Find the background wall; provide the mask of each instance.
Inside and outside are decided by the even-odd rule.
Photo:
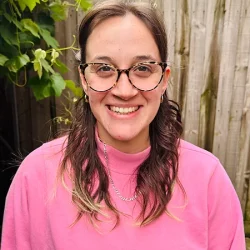
[[[169,60],[172,70],[172,79],[168,94],[181,105],[184,125],[184,132],[183,137],[187,140],[210,151],[219,158],[233,182],[240,199],[245,218],[245,229],[248,237],[250,233],[250,199],[249,184],[250,162],[250,27],[250,0],[164,0],[158,2],[164,16],[168,33],[169,43]]]
[[[166,0],[161,2],[163,6],[164,14],[169,40],[169,62],[172,68],[172,83],[169,89],[169,95],[181,105],[184,124],[184,133],[183,138],[212,152],[220,159],[231,179],[239,195],[243,209],[246,205],[249,182],[250,156],[250,31],[250,0]]]

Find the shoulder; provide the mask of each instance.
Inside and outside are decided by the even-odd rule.
[[[49,142],[45,143],[44,144],[33,151],[26,157],[25,158],[21,164],[17,172],[17,175],[23,175],[28,176],[41,175],[48,169],[51,171],[56,171],[61,161],[67,141],[67,137],[63,137],[56,139]]]
[[[213,166],[221,164],[220,163],[219,159],[214,155],[210,152],[195,145],[184,140],[180,140],[179,151],[179,160],[180,162],[184,161],[186,164],[190,164],[191,165],[196,164],[200,165],[200,166],[204,164],[209,166]]]
[[[198,196],[202,201],[206,196],[209,201],[209,204],[212,204],[212,200],[221,199],[221,197],[227,196],[229,200],[233,200],[237,202],[237,196],[235,192],[234,188],[230,179],[224,168],[220,162],[218,158],[211,153],[188,142],[181,140],[179,147],[179,167],[178,172],[179,178],[184,187],[186,192],[190,199],[197,200]]]
[[[226,178],[228,178],[226,173],[218,158],[216,156],[209,152],[182,139],[179,146],[179,175],[184,179],[193,180],[194,182],[198,181],[207,183],[208,184],[214,173],[219,173]]]
[[[63,156],[65,149],[67,145],[67,137],[65,136],[53,140],[49,142],[43,144],[40,148],[40,151],[38,148],[38,150],[43,157],[44,159],[44,161],[56,161]]]
[[[193,159],[200,161],[204,161],[204,160],[217,164],[219,161],[219,159],[210,152],[195,145],[184,140],[180,140],[179,150],[180,154],[180,157],[183,157]]]

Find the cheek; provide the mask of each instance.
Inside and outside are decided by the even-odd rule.
[[[89,103],[91,110],[94,115],[94,116],[101,115],[102,110],[101,112],[100,108],[104,107],[104,103],[103,105],[102,103],[103,100],[107,94],[105,93],[101,93],[95,92],[91,90],[89,92]]]
[[[147,106],[148,114],[150,118],[150,119],[154,119],[159,109],[161,102],[160,104],[161,97],[161,93],[158,91],[152,91],[152,93],[148,92],[149,93],[145,93],[144,97],[147,101]]]
[[[89,94],[89,102],[94,105],[99,104],[101,104],[102,100],[104,99],[107,94],[108,93],[96,92],[92,90],[90,88],[88,92]]]
[[[143,95],[144,97],[147,101],[148,105],[157,106],[161,105],[160,104],[161,97],[161,93],[158,88],[156,89],[148,92],[144,92]]]

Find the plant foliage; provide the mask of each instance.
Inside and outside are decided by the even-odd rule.
[[[19,86],[23,86],[27,85],[32,88],[35,97],[38,100],[51,96],[60,96],[63,89],[68,88],[77,96],[81,96],[82,92],[80,88],[76,87],[75,82],[68,80],[64,80],[61,74],[67,72],[67,67],[60,61],[59,56],[63,50],[74,49],[74,44],[66,48],[60,48],[58,41],[54,38],[55,30],[55,22],[66,20],[69,6],[74,6],[77,10],[81,9],[85,12],[92,4],[87,0],[76,0],[73,4],[65,1],[57,0],[52,1],[48,0],[2,0],[0,4],[0,77],[5,77],[10,82]],[[59,71],[55,73],[55,67]]]

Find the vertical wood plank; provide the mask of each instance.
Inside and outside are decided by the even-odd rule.
[[[250,61],[249,59],[248,74],[248,78],[246,87],[245,92],[244,106],[241,126],[240,137],[240,146],[239,167],[236,174],[236,183],[235,187],[240,199],[242,206],[243,209],[245,209],[246,201],[250,198],[246,195],[249,193],[250,183]]]
[[[244,100],[247,77],[250,49],[250,6],[249,1],[243,0],[242,4],[239,31],[238,39],[238,43],[236,51],[236,59],[235,72],[230,112],[229,125],[228,138],[226,150],[226,158],[225,163],[226,169],[234,184],[235,184],[236,173],[241,166],[239,164],[239,157],[240,147],[239,143],[240,139],[240,130],[243,112],[244,104]]]
[[[190,53],[188,69],[188,75],[186,93],[186,98],[185,121],[184,138],[193,143],[197,145],[198,143],[199,115],[200,109],[200,102],[201,88],[203,80],[203,69],[205,49],[205,35],[206,27],[205,29],[206,0],[192,0],[192,8],[190,40]]]
[[[164,17],[167,35],[168,43],[168,57],[167,62],[171,69],[171,73],[170,78],[167,89],[168,95],[170,99],[177,100],[177,98],[174,94],[175,85],[174,76],[174,72],[179,69],[178,68],[174,61],[175,55],[175,49],[176,29],[176,18],[177,20],[176,13],[177,9],[176,8],[176,0],[165,0],[163,3]]]
[[[44,99],[40,101],[37,101],[33,95],[33,93],[30,93],[29,101],[30,103],[30,112],[32,123],[31,131],[28,132],[32,134],[32,142],[33,148],[37,148],[38,147],[45,142],[52,138],[53,138],[52,133],[52,123],[50,109],[50,100],[54,98],[54,97]]]
[[[244,95],[244,104],[243,106],[240,127],[241,125],[239,136],[239,157],[238,166],[236,174],[236,180],[235,182],[236,190],[239,196],[243,209],[245,209],[247,200],[249,198],[247,194],[249,193],[250,175],[250,58],[248,52],[248,56],[243,52],[245,54],[244,61],[248,60],[248,65],[246,69],[247,71],[247,75],[245,88]],[[242,38],[247,39],[249,40],[245,42],[249,42],[250,38],[250,32],[249,27],[250,23],[250,6],[247,0],[245,0],[244,9],[245,16],[244,20],[242,24],[243,25],[242,32]],[[239,79],[240,81],[245,79]],[[245,43],[244,46],[245,48]]]
[[[223,165],[225,165],[226,159],[226,149],[228,141],[228,131],[229,127],[230,111],[232,99],[232,95],[234,78],[234,72],[236,56],[236,51],[238,40],[240,13],[242,0],[226,0],[225,12],[226,11],[224,27],[222,47],[222,53],[220,67],[219,85],[218,92],[218,99],[216,107],[216,113],[215,126],[213,147],[213,151],[216,156],[220,159]]]
[[[190,26],[191,4],[191,0],[180,0],[176,2],[176,11],[172,13],[176,15],[175,40],[175,45],[174,66],[173,79],[174,77],[173,99],[177,101],[183,111],[181,116],[185,122],[185,114],[184,109],[185,111],[186,95],[186,88],[188,69],[189,54],[190,42]]]
[[[202,89],[200,103],[199,133],[198,134],[198,145],[212,152],[214,131],[215,115],[218,87],[220,70],[221,52],[222,36],[223,32],[223,28],[225,13],[224,9],[225,7],[225,0],[211,0],[207,2],[206,26],[205,49],[205,53],[203,66],[204,68],[203,79],[201,83]]]
[[[18,118],[18,122],[20,138],[20,146],[21,152],[25,155],[30,152],[33,148],[32,137],[33,139],[32,130],[32,125],[33,119],[31,115],[30,98],[30,91],[28,88],[22,87],[16,87],[16,98],[17,106]]]

